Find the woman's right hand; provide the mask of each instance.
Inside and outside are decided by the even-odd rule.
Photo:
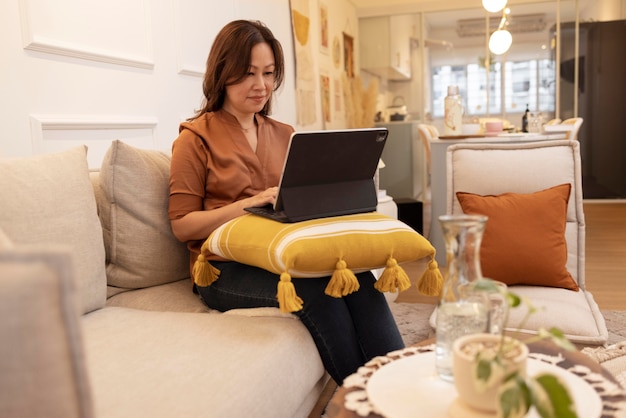
[[[268,205],[273,205],[276,200],[278,191],[278,187],[271,187],[267,189],[254,196],[249,198],[250,205],[248,206],[255,207],[263,206]]]

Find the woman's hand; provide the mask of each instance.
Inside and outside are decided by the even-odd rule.
[[[252,197],[248,198],[249,203],[248,207],[255,207],[264,206],[269,204],[273,205],[276,200],[278,191],[278,187],[271,187],[267,189]]]

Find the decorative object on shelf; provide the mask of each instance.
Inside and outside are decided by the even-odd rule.
[[[566,339],[561,331],[555,328],[549,330],[539,329],[537,335],[530,337],[525,341],[505,335],[503,326],[499,334],[477,334],[460,337],[453,343],[453,371],[454,383],[461,401],[472,409],[495,416],[507,418],[514,417],[525,417],[532,406],[541,418],[574,418],[578,417],[574,398],[566,383],[557,375],[545,371],[528,376],[526,372],[528,352],[527,342],[548,339],[563,349],[574,350],[574,346]],[[537,310],[530,302],[509,291],[506,287],[496,286],[491,279],[479,279],[471,284],[474,291],[502,292],[509,306],[514,309],[524,303],[528,308],[526,319]]]

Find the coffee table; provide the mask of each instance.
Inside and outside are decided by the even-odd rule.
[[[396,408],[390,408],[381,401],[378,393],[375,397],[379,400],[373,402],[370,398],[375,388],[380,388],[380,376],[384,374],[386,389],[394,391],[410,390],[399,383],[402,378],[398,378],[398,384],[395,388],[386,371],[399,368],[393,366],[376,374],[382,367],[400,361],[407,365],[418,358],[411,356],[421,356],[429,361],[432,355],[432,387],[422,385],[419,393],[406,393],[410,397],[415,397],[415,403],[430,404],[431,413],[425,410],[421,416],[440,416],[446,418],[448,413],[431,412],[434,410],[453,410],[446,405],[454,403],[454,394],[440,401],[446,403],[445,408],[432,408],[433,398],[440,396],[443,383],[434,378],[434,339],[430,339],[425,342],[390,353],[383,357],[378,357],[369,362],[356,373],[348,377],[338,389],[326,408],[326,417],[331,418],[358,418],[367,417],[374,418],[385,417],[384,412],[394,410],[390,418],[395,418]],[[557,367],[563,369],[563,373],[578,385],[582,384],[586,390],[594,390],[598,394],[597,407],[598,412],[597,417],[583,417],[593,418],[626,417],[626,392],[610,373],[590,358],[578,351],[564,351],[549,341],[542,341],[529,344],[531,361],[546,363],[548,367]],[[590,402],[583,399],[576,402]],[[450,388],[448,388],[446,393],[450,393]],[[423,367],[429,367],[429,363]],[[404,416],[401,412],[398,416]]]

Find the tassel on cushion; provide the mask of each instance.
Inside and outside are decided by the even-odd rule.
[[[199,286],[205,287],[211,284],[219,278],[220,271],[208,262],[201,253],[194,264],[192,272],[195,283]]]
[[[434,258],[434,254],[433,254],[426,270],[423,274],[419,280],[418,285],[418,291],[422,294],[428,296],[439,296],[441,292],[443,285],[443,277],[438,267],[438,264]]]
[[[277,295],[280,311],[286,313],[296,312],[302,309],[303,303],[302,299],[297,296],[294,285],[291,281],[291,277],[289,273],[285,272],[280,275],[280,280],[278,284]]]
[[[386,264],[386,267],[380,277],[375,284],[375,288],[381,292],[390,292],[403,291],[407,289],[411,286],[410,280],[404,269],[398,265],[397,261],[394,257],[389,257]]]
[[[336,263],[336,268],[332,275],[330,280],[325,290],[325,294],[338,298],[355,292],[361,287],[355,275],[347,266],[346,262],[342,259]]]

